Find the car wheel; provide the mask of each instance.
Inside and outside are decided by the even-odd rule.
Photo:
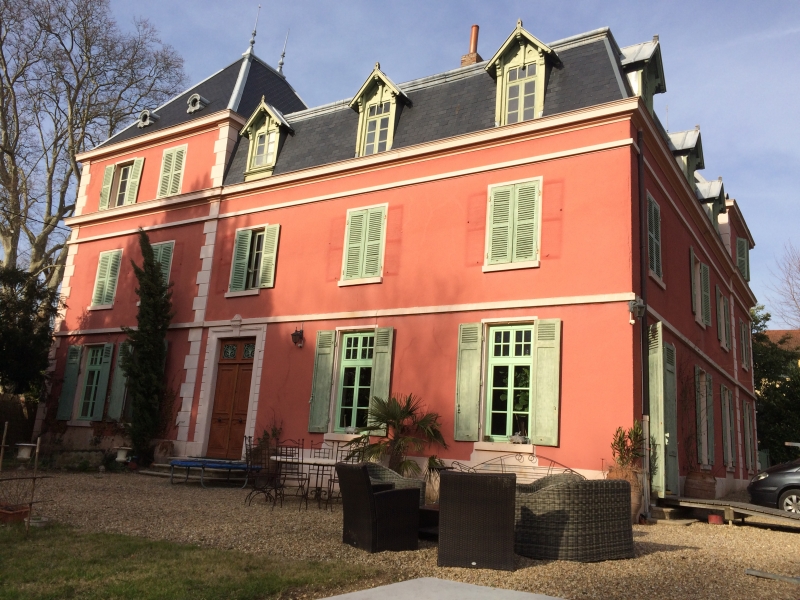
[[[778,508],[787,512],[798,514],[800,514],[800,489],[789,489],[780,496],[778,503]]]

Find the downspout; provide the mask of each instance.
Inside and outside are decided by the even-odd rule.
[[[642,470],[643,474],[643,507],[645,515],[649,518],[650,514],[650,475],[649,471],[650,455],[649,390],[649,334],[647,322],[647,293],[648,271],[647,246],[648,233],[647,212],[647,200],[644,176],[644,142],[643,131],[639,128],[637,137],[638,151],[638,173],[640,226],[639,237],[640,269],[640,294],[642,307],[642,316],[640,320],[641,340],[642,410],[643,452]]]

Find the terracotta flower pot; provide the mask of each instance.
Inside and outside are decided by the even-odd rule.
[[[611,467],[607,475],[607,479],[620,480],[624,480],[629,482],[631,487],[631,524],[638,524],[640,515],[642,510],[643,500],[642,473],[637,469],[615,467]]]
[[[0,523],[14,523],[23,522],[28,517],[30,509],[28,505],[0,505]]]

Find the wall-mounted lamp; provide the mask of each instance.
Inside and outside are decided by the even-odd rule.
[[[296,327],[295,331],[291,335],[292,341],[298,348],[302,348],[304,344],[304,337],[303,330],[298,330]]]
[[[646,306],[641,298],[638,297],[634,300],[629,301],[629,311],[631,315],[629,323],[634,326],[635,322],[635,319],[644,317],[646,313]]]

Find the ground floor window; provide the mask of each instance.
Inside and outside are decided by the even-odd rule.
[[[89,348],[89,352],[87,358],[85,379],[83,393],[81,397],[80,414],[80,419],[87,419],[91,418],[94,412],[101,373],[103,346],[94,346]]]
[[[373,358],[375,342],[375,331],[370,332],[346,334],[342,340],[342,350],[336,422],[336,430],[343,430],[349,427],[365,427],[368,423],[368,419],[373,370]]]
[[[492,439],[506,439],[513,435],[528,436],[530,429],[532,353],[533,325],[501,327],[491,328],[489,338],[489,373],[487,408],[487,419],[489,434]]]

